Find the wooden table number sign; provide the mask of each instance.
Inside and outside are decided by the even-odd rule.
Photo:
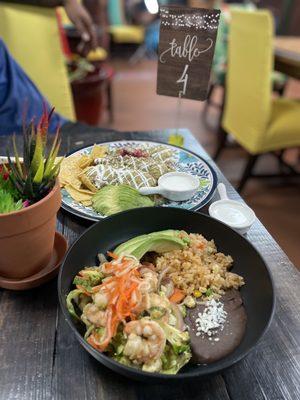
[[[220,11],[194,8],[186,8],[174,6],[165,6],[160,9],[161,24],[160,29],[159,52],[157,82],[157,94],[162,95],[200,100],[206,100],[211,67],[213,57],[219,21]]]

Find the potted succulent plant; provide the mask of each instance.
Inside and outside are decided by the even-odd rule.
[[[47,149],[48,126],[53,110],[50,113],[45,110],[37,126],[33,121],[23,131],[23,153],[21,158],[18,153],[15,138],[12,139],[14,160],[7,151],[7,164],[1,166],[0,175],[0,277],[20,279],[33,275],[46,266],[52,256],[56,226],[56,215],[60,207],[61,201],[60,189],[57,178],[59,172],[60,164],[56,159],[60,145],[59,128],[56,133],[49,151]]]

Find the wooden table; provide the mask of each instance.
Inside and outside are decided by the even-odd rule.
[[[151,385],[127,380],[102,366],[84,351],[78,343],[64,320],[58,305],[56,284],[55,280],[37,289],[25,292],[0,291],[0,399],[7,400],[13,399],[36,400],[44,399],[83,400],[198,400],[277,400],[281,399],[292,400],[300,399],[300,274],[261,223],[257,221],[247,237],[264,257],[272,273],[277,294],[276,312],[271,327],[257,346],[244,360],[222,373],[204,380],[169,386]],[[167,142],[169,132],[159,132],[101,133],[97,132],[81,133],[74,130],[70,133],[65,133],[63,140],[63,152],[96,142],[123,139],[154,139]],[[85,230],[88,224],[61,211],[58,222],[58,229],[67,237],[70,244]],[[185,138],[185,147],[197,153],[209,161],[216,170],[220,181],[224,182],[230,197],[239,200],[239,196],[197,141],[188,131],[183,131]],[[7,138],[0,136],[0,149],[7,144]]]
[[[287,75],[296,79],[300,79],[300,37],[288,37],[284,36],[282,37],[276,37],[275,42],[274,58],[275,66],[274,65],[275,70],[279,71]]]

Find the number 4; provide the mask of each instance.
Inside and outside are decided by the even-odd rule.
[[[185,95],[186,91],[187,84],[188,78],[187,70],[188,70],[189,65],[185,65],[184,71],[183,72],[181,76],[176,82],[177,83],[183,83],[183,91],[182,89],[181,94]]]

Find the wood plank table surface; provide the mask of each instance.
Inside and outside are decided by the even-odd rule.
[[[280,37],[275,37],[274,61],[275,65],[274,69],[296,79],[300,79],[300,37],[295,37],[284,36]]]
[[[32,400],[50,399],[67,400],[211,400],[277,400],[281,399],[292,400],[300,400],[300,274],[262,224],[258,220],[251,229],[248,235],[250,241],[263,256],[273,276],[277,300],[274,318],[269,329],[253,351],[242,361],[220,374],[204,379],[174,385],[149,385],[125,379],[102,366],[84,351],[76,340],[63,318],[58,303],[56,279],[40,288],[22,292],[16,292],[0,289],[0,399],[7,400],[17,399]],[[73,129],[64,132],[62,151],[66,152],[96,142],[125,139],[149,139],[167,142],[170,132],[129,132],[125,133],[111,132],[80,132]],[[71,245],[89,224],[64,212],[59,212],[58,230],[66,236]],[[220,181],[225,183],[229,196],[234,199],[241,200],[239,196],[197,141],[187,130],[182,130],[185,140],[184,146],[206,159],[216,170]],[[0,136],[0,150],[4,149],[8,141],[7,137]],[[207,213],[207,207],[200,211]]]

